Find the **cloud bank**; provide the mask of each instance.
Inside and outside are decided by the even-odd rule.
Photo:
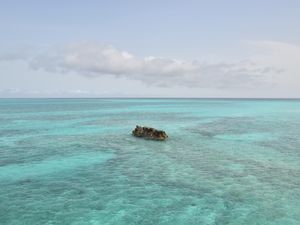
[[[223,62],[211,64],[194,61],[181,60],[161,57],[138,57],[126,51],[119,50],[112,46],[105,46],[92,43],[84,42],[65,46],[55,47],[30,59],[30,66],[34,69],[41,69],[52,72],[61,73],[75,73],[83,76],[90,77],[109,76],[120,77],[132,80],[136,80],[150,86],[165,87],[181,86],[198,88],[212,88],[253,87],[267,82],[268,78],[281,71],[272,66],[263,66],[255,62],[255,60],[247,60],[236,62]]]

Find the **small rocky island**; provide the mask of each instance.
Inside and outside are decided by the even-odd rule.
[[[141,137],[146,139],[162,141],[167,139],[168,137],[168,136],[165,131],[161,130],[153,129],[155,128],[146,127],[142,127],[137,125],[135,129],[132,132],[132,134],[136,137]]]

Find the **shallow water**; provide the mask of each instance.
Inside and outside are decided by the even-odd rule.
[[[114,224],[123,225],[166,224],[243,225],[285,225],[300,224],[300,100],[242,100],[150,99],[1,99],[0,107],[0,225],[30,225],[55,224],[59,225]],[[170,138],[166,142],[146,141],[129,135],[136,124],[152,126],[166,130]]]

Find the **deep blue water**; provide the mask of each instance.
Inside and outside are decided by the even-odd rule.
[[[206,225],[293,225],[300,224],[300,100],[247,100],[171,99],[0,99],[0,225],[7,225],[78,225],[99,224],[142,225],[146,224],[161,225],[191,225],[195,224]],[[131,131],[137,124],[150,126],[165,130],[170,137],[166,142],[148,141],[131,136]]]

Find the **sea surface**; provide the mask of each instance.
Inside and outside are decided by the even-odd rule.
[[[300,225],[300,100],[181,99],[0,99],[0,225],[180,225]],[[145,140],[131,136],[131,132],[136,125],[143,125],[165,130],[170,138],[165,142]]]

